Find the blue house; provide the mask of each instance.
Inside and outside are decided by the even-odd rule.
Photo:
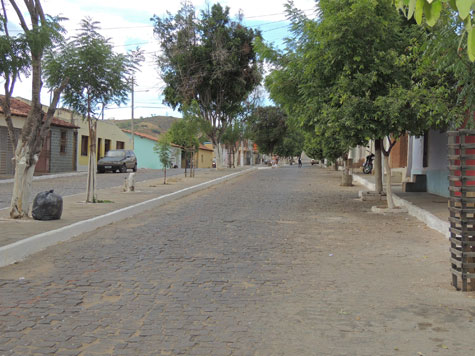
[[[159,169],[163,168],[158,155],[153,149],[156,143],[158,138],[150,135],[137,132],[134,132],[134,151],[137,158],[137,162],[138,168]],[[177,165],[181,169],[181,147],[172,143],[172,148],[171,153],[173,166]],[[130,139],[132,135],[130,130],[123,129],[122,131],[128,135]]]

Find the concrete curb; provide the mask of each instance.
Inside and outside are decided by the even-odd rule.
[[[371,190],[375,190],[375,184],[365,179],[358,175],[353,175],[353,181],[359,184],[364,186],[368,189]]]
[[[86,220],[77,222],[71,225],[36,235],[30,237],[6,246],[0,247],[0,267],[8,265],[21,260],[32,254],[42,250],[57,243],[65,241],[84,233],[93,231],[104,226],[138,214],[161,205],[169,201],[192,194],[193,193],[210,187],[256,170],[255,167],[234,173],[205,182],[167,194],[99,216]]]
[[[393,193],[393,197],[395,205],[404,207],[408,210],[408,214],[415,217],[424,223],[429,227],[434,230],[442,234],[448,238],[450,235],[449,229],[450,225],[448,221],[443,220],[424,209],[420,208],[408,201],[400,197]],[[375,184],[366,180],[362,177],[357,175],[353,175],[353,180],[371,190],[375,190]]]
[[[85,175],[88,173],[86,172],[81,172],[83,171],[79,172],[61,173],[57,174],[40,176],[34,176],[33,179],[34,181],[41,180],[45,180],[55,178],[67,177]],[[15,179],[2,179],[1,181],[0,179],[0,184],[13,183]]]

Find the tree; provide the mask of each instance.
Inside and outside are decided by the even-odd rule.
[[[321,142],[325,144],[336,142],[348,148],[364,144],[370,139],[375,140],[376,146],[384,151],[388,179],[390,179],[389,156],[396,139],[408,130],[415,134],[429,127],[436,120],[445,121],[441,112],[431,112],[425,105],[414,105],[418,97],[414,95],[417,84],[412,79],[414,67],[408,64],[406,60],[414,43],[423,30],[407,22],[391,8],[391,4],[382,0],[344,0],[340,1],[320,0],[318,21],[309,20],[299,11],[288,5],[288,13],[292,23],[293,36],[288,43],[286,52],[266,57],[275,59],[280,67],[271,74],[266,81],[272,98],[284,107],[287,112],[294,112],[305,129],[325,137]],[[382,189],[381,168],[377,165],[382,161],[376,157],[377,191]],[[388,185],[388,207],[393,206],[389,182]],[[390,143],[384,150],[383,142],[386,137]]]
[[[276,146],[274,150],[277,155],[281,157],[289,158],[296,157],[296,156],[300,157],[303,151],[304,143],[304,136],[302,130],[291,126],[289,126],[281,142]]]
[[[228,152],[228,168],[235,168],[235,154],[237,147],[240,143],[242,139],[243,135],[243,128],[242,123],[238,120],[234,120],[226,129],[223,134],[222,139],[222,143],[224,143],[226,148]]]
[[[4,81],[4,96],[0,98],[0,104],[3,110],[8,132],[12,146],[12,152],[15,152],[18,143],[11,117],[10,105],[10,100],[12,96],[16,81],[23,75],[28,75],[30,70],[31,60],[28,44],[25,34],[21,33],[14,37],[10,36],[9,30],[7,25],[8,21],[8,16],[4,1],[2,1],[2,6],[3,14],[1,28],[4,34],[0,36],[0,69],[2,77]]]
[[[256,35],[255,31],[242,25],[241,20],[231,21],[229,17],[229,7],[224,8],[218,3],[201,12],[200,17],[196,17],[194,6],[185,3],[177,14],[161,18],[155,15],[152,19],[154,26],[154,34],[160,42],[162,53],[157,63],[166,86],[164,92],[165,98],[164,102],[181,111],[194,101],[198,104],[200,117],[209,123],[206,134],[214,145],[218,165],[221,165],[221,152],[220,145],[222,136],[236,115],[240,112],[242,104],[261,80],[261,68],[254,49],[253,42]]]
[[[287,116],[280,108],[273,106],[269,106],[265,107],[258,107],[254,115],[250,118],[249,125],[251,133],[251,138],[257,145],[261,153],[268,154],[273,154],[277,146],[281,144],[287,131],[287,123],[286,125]]]
[[[10,218],[21,218],[28,216],[33,175],[42,148],[43,142],[49,131],[51,122],[62,91],[68,82],[67,76],[53,86],[53,97],[47,112],[43,113],[40,97],[42,86],[42,58],[47,49],[62,40],[62,34],[63,30],[59,23],[61,19],[57,17],[50,17],[44,13],[40,0],[33,0],[25,1],[26,12],[29,16],[29,21],[25,21],[24,13],[15,0],[9,0],[18,19],[23,33],[15,37],[10,36],[7,26],[7,14],[5,2],[2,0],[3,17],[2,24],[4,35],[1,36],[0,44],[1,68],[4,79],[5,96],[0,103],[5,114],[9,135],[14,146],[15,174],[10,210]],[[31,109],[23,125],[20,137],[16,137],[11,120],[10,99],[13,93],[15,83],[19,76],[31,72],[32,92]]]
[[[164,170],[164,183],[162,184],[166,184],[166,177],[167,179],[166,171],[167,167],[171,165],[171,142],[170,135],[168,134],[163,134],[157,141],[153,149],[158,154],[159,158]]]
[[[184,115],[183,119],[174,122],[167,133],[169,135],[171,142],[182,147],[185,152],[185,178],[187,175],[188,161],[190,161],[190,166],[191,170],[190,177],[194,176],[193,168],[194,154],[198,149],[202,138],[202,131],[201,127],[202,123],[196,114],[197,105],[191,105],[193,106],[184,108]]]
[[[472,10],[474,4],[472,0],[392,0],[398,9],[404,12],[408,19],[414,18],[418,24],[422,24],[424,17],[427,24],[432,27],[437,24],[443,12],[454,13],[456,17],[457,17],[463,21],[463,26],[460,27],[458,33],[458,37],[460,37],[458,48],[461,48],[461,44],[465,35],[467,36],[466,45],[467,54],[472,62],[475,61],[475,34],[473,34],[473,20],[474,14]]]
[[[94,118],[98,118],[104,106],[112,102],[118,105],[126,102],[130,88],[129,78],[137,66],[137,58],[130,55],[119,54],[115,53],[109,39],[102,36],[98,31],[98,23],[88,18],[81,21],[80,26],[81,32],[61,47],[59,51],[51,51],[46,58],[45,74],[49,86],[55,86],[66,75],[70,80],[64,91],[63,101],[71,108],[87,119],[89,128],[89,157],[86,202],[97,202],[96,189],[96,173],[97,169],[96,152],[96,142],[97,122]]]

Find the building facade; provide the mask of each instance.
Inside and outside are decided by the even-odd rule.
[[[55,115],[51,123],[50,131],[45,139],[41,153],[34,172],[40,174],[49,173],[70,172],[76,170],[76,161],[75,157],[77,146],[77,126],[69,122],[60,119]],[[0,107],[1,120],[0,118],[0,174],[7,175],[13,175],[15,169],[13,161],[14,153],[4,118],[3,113]],[[30,105],[23,101],[16,98],[11,99],[12,122],[18,138],[30,109]]]
[[[157,142],[158,138],[150,135],[138,132],[134,132],[134,151],[137,157],[137,162],[138,168],[157,169],[162,169],[163,167],[160,161],[159,156],[154,150],[154,148]],[[182,154],[180,146],[171,143],[171,157],[172,167],[177,166],[177,168],[181,168]],[[131,141],[132,135],[130,130],[122,130]]]

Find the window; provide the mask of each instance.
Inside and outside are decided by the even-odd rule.
[[[67,131],[65,130],[61,130],[60,145],[60,153],[66,154],[67,138]]]
[[[124,142],[120,141],[117,141],[116,144],[116,149],[124,149]]]
[[[87,156],[88,154],[88,136],[82,135],[81,136],[81,156]]]

